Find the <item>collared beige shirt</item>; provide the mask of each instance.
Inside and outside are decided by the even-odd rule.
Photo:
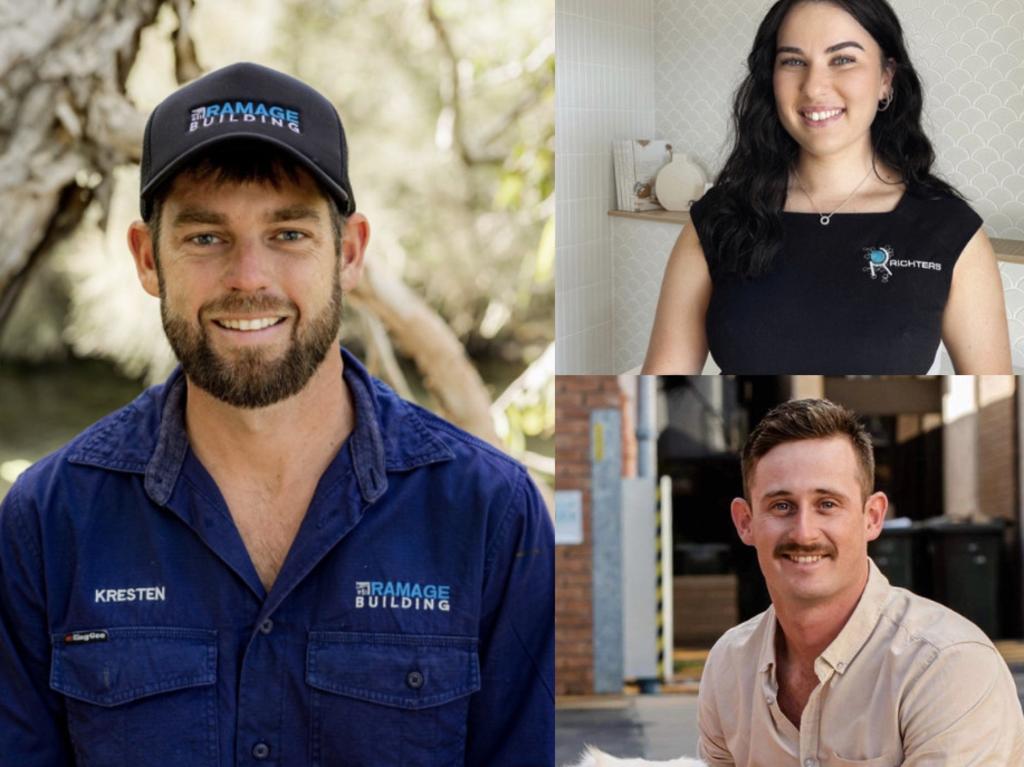
[[[710,652],[701,681],[699,705],[700,753],[709,765],[747,767],[1016,767],[1024,766],[1024,716],[1009,669],[989,639],[971,622],[945,607],[900,588],[893,588],[872,561],[866,589],[847,624],[814,664],[819,683],[808,700],[797,729],[779,708],[775,650],[776,617],[774,607],[725,633]]]

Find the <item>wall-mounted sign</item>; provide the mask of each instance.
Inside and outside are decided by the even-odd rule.
[[[555,491],[555,544],[575,545],[583,543],[583,515],[582,492],[578,490]]]

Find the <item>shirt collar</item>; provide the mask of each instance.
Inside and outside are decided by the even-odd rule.
[[[775,637],[777,629],[777,621],[774,606],[770,605],[764,615],[764,620],[766,623],[766,628],[762,642],[759,655],[757,668],[762,672],[768,672],[775,663]]]
[[[869,570],[868,581],[855,609],[839,634],[819,657],[842,675],[865,643],[877,624],[888,598],[891,587],[888,581],[868,557]],[[767,624],[760,650],[757,668],[762,672],[767,672],[776,664],[775,639],[778,628],[774,606],[770,606],[763,617]]]
[[[188,439],[184,420],[186,381],[180,367],[174,370],[163,386],[142,395],[139,400],[115,415],[108,424],[85,440],[69,456],[69,461],[115,470],[144,474],[144,486],[151,499],[159,505],[166,505],[178,480],[188,449]],[[355,426],[347,439],[360,492],[368,503],[378,499],[388,489],[387,473],[406,471],[429,464],[454,459],[454,454],[435,429],[428,428],[417,407],[401,399],[389,388],[372,377],[357,359],[342,347],[340,351],[344,365],[343,378],[350,392],[355,412]],[[153,408],[159,415],[159,424],[151,423]]]
[[[876,626],[888,599],[891,588],[887,579],[878,569],[870,558],[868,558],[869,571],[867,583],[860,599],[854,611],[839,634],[819,657],[842,675],[864,645]]]

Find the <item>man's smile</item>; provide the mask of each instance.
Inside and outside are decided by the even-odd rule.
[[[805,573],[814,572],[826,566],[832,558],[826,555],[797,555],[793,554],[783,556],[779,558],[782,563],[782,570],[798,573]]]
[[[288,318],[281,316],[271,316],[267,317],[238,319],[222,318],[213,320],[213,322],[223,328],[231,330],[249,332],[262,330],[284,322]]]
[[[824,555],[786,555],[785,559],[798,564],[814,564],[826,558]]]

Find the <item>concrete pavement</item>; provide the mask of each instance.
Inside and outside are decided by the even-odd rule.
[[[658,696],[594,696],[560,699],[556,712],[556,765],[571,764],[577,759],[585,744],[592,745],[616,756],[665,759],[697,755],[697,697],[693,695],[662,695]]]

